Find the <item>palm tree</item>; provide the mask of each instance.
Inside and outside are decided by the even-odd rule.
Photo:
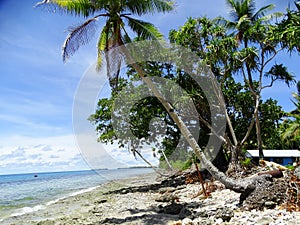
[[[173,10],[173,1],[155,0],[144,0],[140,1],[128,0],[113,1],[109,0],[44,0],[44,1],[37,3],[36,6],[49,6],[66,13],[78,16],[82,16],[87,19],[81,25],[69,28],[70,33],[68,35],[62,47],[62,57],[64,62],[78,50],[80,46],[87,44],[96,33],[99,18],[105,18],[106,20],[99,37],[97,47],[98,52],[97,59],[97,69],[99,70],[102,66],[104,55],[107,65],[107,75],[110,81],[110,84],[113,89],[117,88],[120,69],[123,56],[118,55],[119,52],[112,55],[105,54],[109,51],[132,41],[126,29],[125,30],[126,25],[135,33],[136,33],[139,39],[146,40],[162,40],[163,36],[153,24],[132,17],[135,16],[141,16],[145,14],[157,12],[168,12]],[[133,154],[138,154],[145,162],[153,167],[139,152],[132,148]],[[113,75],[110,71],[116,71]]]
[[[230,15],[233,20],[231,21],[226,21],[226,24],[228,28],[233,28],[231,29],[237,30],[236,39],[240,42],[244,41],[245,49],[248,45],[248,37],[244,35],[246,31],[257,22],[260,20],[261,21],[267,21],[273,17],[273,16],[277,16],[281,14],[276,13],[270,14],[266,16],[265,13],[273,9],[275,5],[271,4],[264,6],[256,11],[255,5],[255,1],[253,0],[227,0],[227,4],[229,5],[230,9]]]
[[[98,65],[101,66],[102,60],[102,54],[119,46],[121,47],[117,53],[130,62],[135,62],[131,53],[123,44],[130,41],[129,36],[125,29],[125,21],[132,30],[138,34],[138,36],[144,39],[160,39],[163,37],[154,26],[150,23],[130,17],[132,15],[136,15],[140,16],[147,13],[160,12],[167,12],[173,9],[173,5],[170,1],[158,0],[121,0],[117,1],[105,0],[45,0],[37,5],[51,5],[68,13],[86,17],[94,15],[80,26],[72,28],[63,46],[63,61],[67,59],[82,45],[87,43],[90,38],[88,35],[90,31],[94,31],[96,23],[99,17],[106,17],[106,22],[101,33],[98,44]],[[167,101],[164,98],[151,80],[146,77],[144,72],[137,63],[132,63],[131,65],[166,109],[169,114],[176,124],[203,165],[216,179],[220,181],[228,188],[237,192],[242,193],[241,198],[242,199],[255,189],[256,178],[241,180],[235,180],[226,176],[225,174],[221,172],[208,160],[203,151],[199,146],[196,140],[183,121],[178,115],[173,106]]]
[[[263,160],[263,144],[261,132],[261,128],[259,118],[259,107],[262,89],[263,89],[262,83],[263,71],[266,64],[270,60],[264,60],[268,55],[266,54],[271,53],[268,58],[271,58],[276,55],[275,46],[270,45],[262,46],[265,48],[261,54],[263,61],[258,64],[259,68],[257,66],[257,57],[255,50],[249,48],[249,41],[256,43],[260,41],[259,39],[265,37],[259,37],[255,36],[251,37],[252,27],[263,27],[265,23],[269,22],[272,18],[282,16],[282,13],[274,13],[266,15],[266,13],[274,8],[273,4],[266,5],[257,10],[255,9],[255,0],[226,0],[230,8],[230,15],[233,21],[223,21],[227,27],[236,31],[236,39],[238,43],[243,43],[245,52],[247,52],[247,60],[245,60],[245,72],[243,67],[242,70],[244,78],[252,94],[253,98],[254,113],[253,113],[255,124],[259,154],[259,158]],[[279,74],[277,69],[276,74],[272,74],[272,81],[271,86],[276,79],[284,79],[289,85],[289,82],[293,82],[293,77],[285,71],[286,78]],[[259,74],[258,87],[255,87],[253,79],[253,70],[257,70]],[[260,31],[255,33],[257,33],[261,36],[265,31]],[[277,78],[273,78],[278,74]]]

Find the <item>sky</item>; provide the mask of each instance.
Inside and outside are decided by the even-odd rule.
[[[96,37],[87,45],[81,47],[77,53],[64,64],[61,57],[61,47],[68,33],[68,27],[83,22],[83,18],[51,12],[44,8],[33,8],[38,0],[0,0],[0,174],[88,169],[92,167],[105,168],[121,167],[129,165],[145,165],[140,161],[136,161],[133,156],[126,151],[118,151],[116,146],[105,146],[98,144],[95,139],[97,135],[87,137],[83,134],[79,134],[74,126],[73,106],[84,77],[89,71],[93,70],[96,57]],[[182,26],[189,16],[194,17],[206,16],[213,18],[220,15],[228,17],[228,8],[223,0],[177,0],[175,12],[145,16],[144,20],[154,23],[167,38],[169,29],[177,29]],[[263,98],[274,97],[286,111],[293,109],[293,105],[291,101],[291,93],[296,91],[295,87],[288,88],[282,83],[277,83],[274,87],[266,90],[263,94]],[[294,74],[299,81],[300,77],[298,72],[299,56],[283,54],[276,58],[276,63],[284,63]],[[275,1],[263,0],[258,2],[257,7],[272,3],[276,5],[275,11],[284,11],[289,1],[273,0]],[[104,79],[98,74],[94,74],[97,81],[96,89],[103,86]],[[87,114],[82,114],[84,119],[93,112],[93,108],[86,110],[84,106],[78,105],[78,110],[85,109]],[[85,126],[89,126],[89,133],[94,130],[87,120]],[[90,151],[88,146],[92,141],[95,151]],[[155,162],[149,153],[146,157]],[[101,20],[98,28],[101,29]],[[98,99],[92,99],[95,103]]]

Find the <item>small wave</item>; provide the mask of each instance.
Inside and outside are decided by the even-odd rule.
[[[19,216],[30,213],[35,212],[42,209],[45,209],[46,207],[42,205],[37,205],[33,207],[25,207],[21,208],[19,212],[14,213],[10,215],[12,217]]]
[[[75,192],[70,194],[69,197],[71,197],[81,194],[93,191],[94,190],[98,187],[100,186],[94,186],[96,187],[92,187],[78,191]]]
[[[53,200],[50,201],[45,204],[47,206],[54,204],[62,200],[66,199],[70,197],[72,197],[85,193],[90,192],[96,189],[99,186],[94,186],[96,187],[92,187],[80,190],[69,194],[63,197]]]
[[[96,189],[99,186],[94,186],[96,187],[92,187],[80,190],[69,194],[63,197],[57,198],[57,199],[46,202],[44,205],[40,204],[32,207],[24,207],[18,210],[17,211],[17,212],[11,214],[9,217],[13,217],[20,216],[26,214],[35,212],[40,210],[45,209],[49,206],[67,198],[72,197],[85,193],[90,192]],[[0,221],[2,221],[1,219]]]

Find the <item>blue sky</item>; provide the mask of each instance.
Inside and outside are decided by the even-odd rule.
[[[72,25],[80,24],[84,19],[50,12],[45,9],[32,7],[38,2],[34,0],[0,0],[0,7],[0,152],[0,174],[11,173],[63,170],[89,169],[84,160],[74,138],[72,122],[72,105],[77,86],[86,70],[95,62],[96,52],[96,38],[92,40],[90,44],[82,47],[65,65],[61,60],[61,47],[67,34],[67,28]],[[171,13],[163,15],[153,15],[144,17],[144,19],[153,23],[167,36],[169,29],[178,29],[189,16],[195,17],[207,15],[212,18],[221,15],[226,16],[228,9],[223,0],[178,0],[176,10]],[[295,87],[288,89],[283,83],[279,83],[264,92],[264,98],[272,96],[288,111],[294,107],[290,101],[292,91],[296,91]],[[297,72],[300,56],[283,54],[276,59],[276,63],[285,63],[300,81],[300,76]],[[258,1],[258,6],[273,3],[277,5],[276,10],[283,12],[289,1]],[[100,158],[99,167],[110,167],[114,161],[109,155],[103,153]],[[116,160],[128,164],[134,158],[126,152]]]

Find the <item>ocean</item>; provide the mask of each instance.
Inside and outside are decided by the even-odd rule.
[[[143,174],[153,172],[153,170],[149,168],[129,168],[127,169],[99,170],[97,171],[88,170],[84,171],[56,172],[42,173],[32,174],[34,173],[24,174],[0,175],[0,222],[7,217],[23,215],[46,207],[62,199],[95,189],[98,186],[109,181]]]

